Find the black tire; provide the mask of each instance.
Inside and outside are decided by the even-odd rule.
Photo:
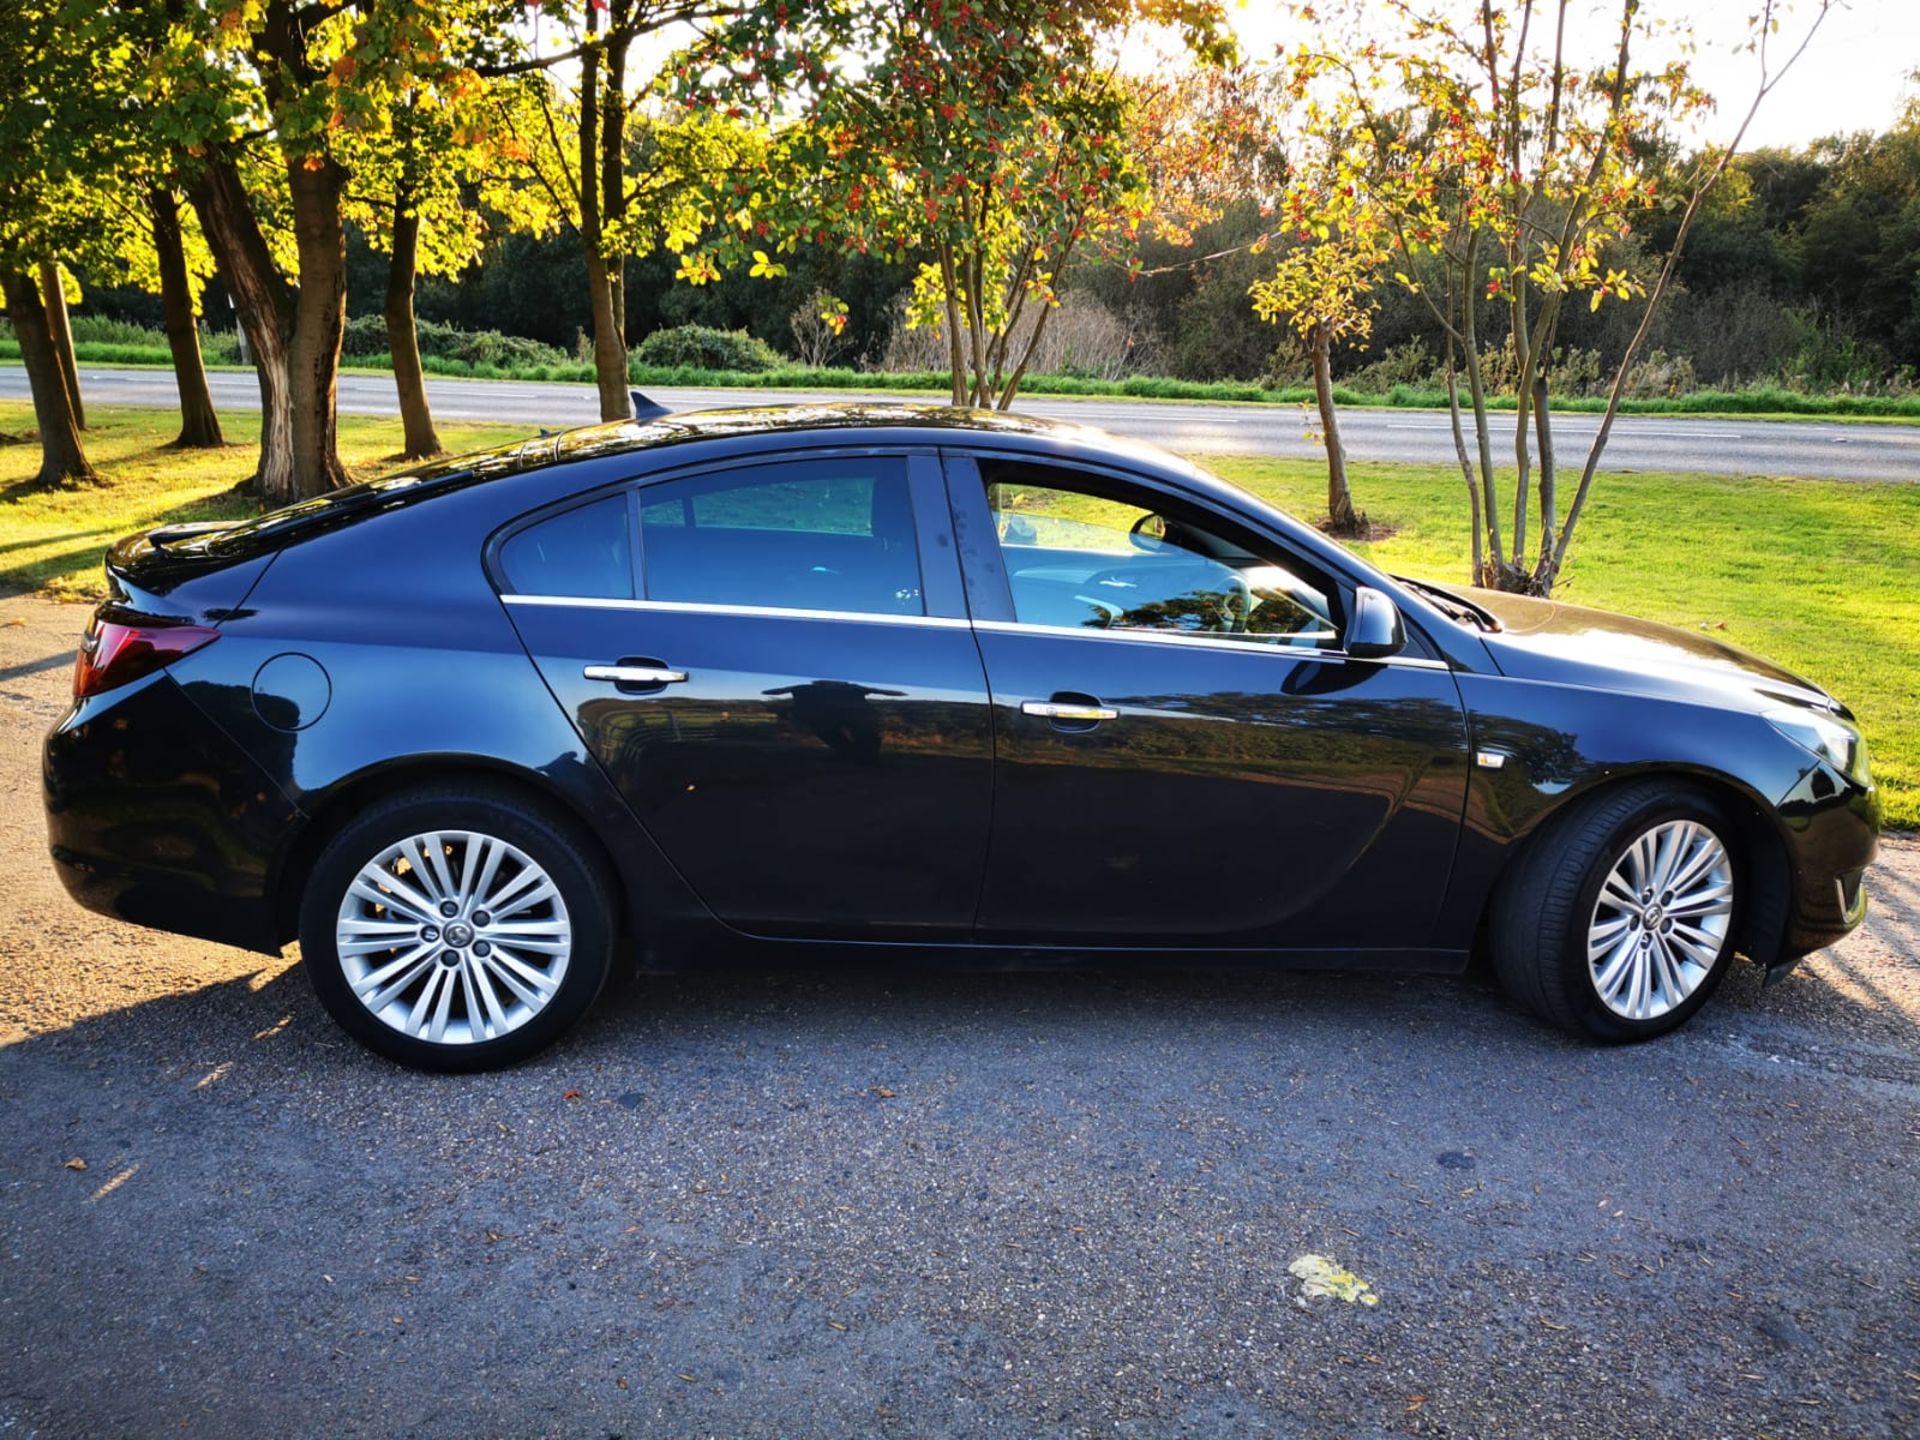
[[[344,825],[327,843],[309,874],[300,907],[299,932],[305,966],[318,998],[343,1029],[368,1048],[410,1067],[443,1072],[476,1071],[514,1064],[547,1047],[585,1012],[603,988],[612,965],[612,886],[592,845],[572,822],[507,786],[447,784],[411,788],[373,805]],[[382,1019],[356,996],[335,942],[340,909],[359,871],[390,847],[427,832],[458,830],[489,836],[515,848],[545,872],[559,894],[572,935],[559,985],[541,1007],[498,1036],[451,1043],[411,1036]],[[451,1004],[464,1016],[470,992],[458,991]],[[514,997],[502,984],[493,992],[507,1000],[509,1017]],[[440,979],[453,991],[458,968]]]
[[[1573,1034],[1612,1044],[1652,1039],[1682,1026],[1713,995],[1733,960],[1748,885],[1736,829],[1713,797],[1686,782],[1647,780],[1612,788],[1575,804],[1526,842],[1526,849],[1503,880],[1491,907],[1488,932],[1494,967],[1506,992],[1535,1015]],[[1631,1019],[1606,1005],[1587,962],[1588,927],[1607,876],[1637,837],[1672,820],[1690,820],[1711,830],[1731,860],[1734,911],[1716,958],[1688,997],[1661,1015]]]

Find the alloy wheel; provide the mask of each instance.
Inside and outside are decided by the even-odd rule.
[[[544,869],[523,850],[495,836],[463,829],[420,833],[389,845],[359,869],[340,903],[335,931],[337,954],[351,993],[380,1021],[407,1036],[435,1044],[458,1045],[494,1040],[521,1027],[542,1012],[562,987],[574,936],[561,891]]]
[[[1709,976],[1727,944],[1733,909],[1733,863],[1723,843],[1709,828],[1692,820],[1672,820],[1651,827],[1629,844],[1603,882],[1589,925],[1587,953],[1590,977],[1600,1000],[1615,1014],[1632,1021],[1660,1018],[1685,1002]]]

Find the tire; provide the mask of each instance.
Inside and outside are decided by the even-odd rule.
[[[328,841],[308,876],[299,915],[300,950],[317,996],[341,1027],[368,1048],[410,1067],[436,1071],[475,1071],[513,1064],[547,1047],[585,1012],[607,982],[612,952],[612,887],[592,846],[575,825],[505,786],[436,785],[409,789],[368,807]],[[441,843],[421,848],[429,835]]]
[[[1683,782],[1642,781],[1605,791],[1575,805],[1535,835],[1496,893],[1490,914],[1489,943],[1496,971],[1507,994],[1544,1020],[1577,1035],[1608,1043],[1635,1042],[1668,1033],[1686,1022],[1712,996],[1733,959],[1747,877],[1730,819],[1708,794]],[[1634,877],[1660,881],[1662,859],[1669,855],[1679,891],[1639,892],[1631,907],[1621,892]],[[1653,848],[1635,851],[1645,837]],[[1665,914],[1670,903],[1682,917]]]

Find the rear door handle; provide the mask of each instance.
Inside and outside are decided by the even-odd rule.
[[[583,672],[585,679],[614,682],[623,685],[661,685],[685,682],[688,678],[687,672],[659,667],[625,664],[587,665]]]
[[[1021,706],[1023,714],[1058,721],[1081,722],[1096,722],[1118,718],[1119,710],[1096,703],[1047,701],[1026,701]]]

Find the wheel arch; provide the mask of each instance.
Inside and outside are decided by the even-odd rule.
[[[1726,772],[1693,764],[1649,764],[1614,771],[1568,790],[1516,835],[1493,883],[1486,891],[1476,932],[1476,946],[1485,932],[1494,904],[1531,845],[1548,830],[1578,817],[1590,802],[1632,785],[1659,780],[1673,780],[1709,797],[1729,822],[1730,835],[1747,880],[1748,901],[1739,908],[1733,942],[1736,950],[1764,967],[1773,963],[1782,950],[1790,918],[1792,887],[1791,852],[1772,808],[1758,792]]]
[[[522,798],[568,823],[602,871],[616,911],[610,918],[616,938],[632,933],[631,902],[625,876],[588,813],[571,796],[541,773],[482,755],[451,754],[406,757],[374,764],[332,783],[315,804],[310,796],[301,808],[308,818],[284,843],[270,870],[266,888],[278,941],[283,944],[295,937],[304,883],[329,840],[370,804],[400,790],[429,785],[476,783],[518,791]]]

